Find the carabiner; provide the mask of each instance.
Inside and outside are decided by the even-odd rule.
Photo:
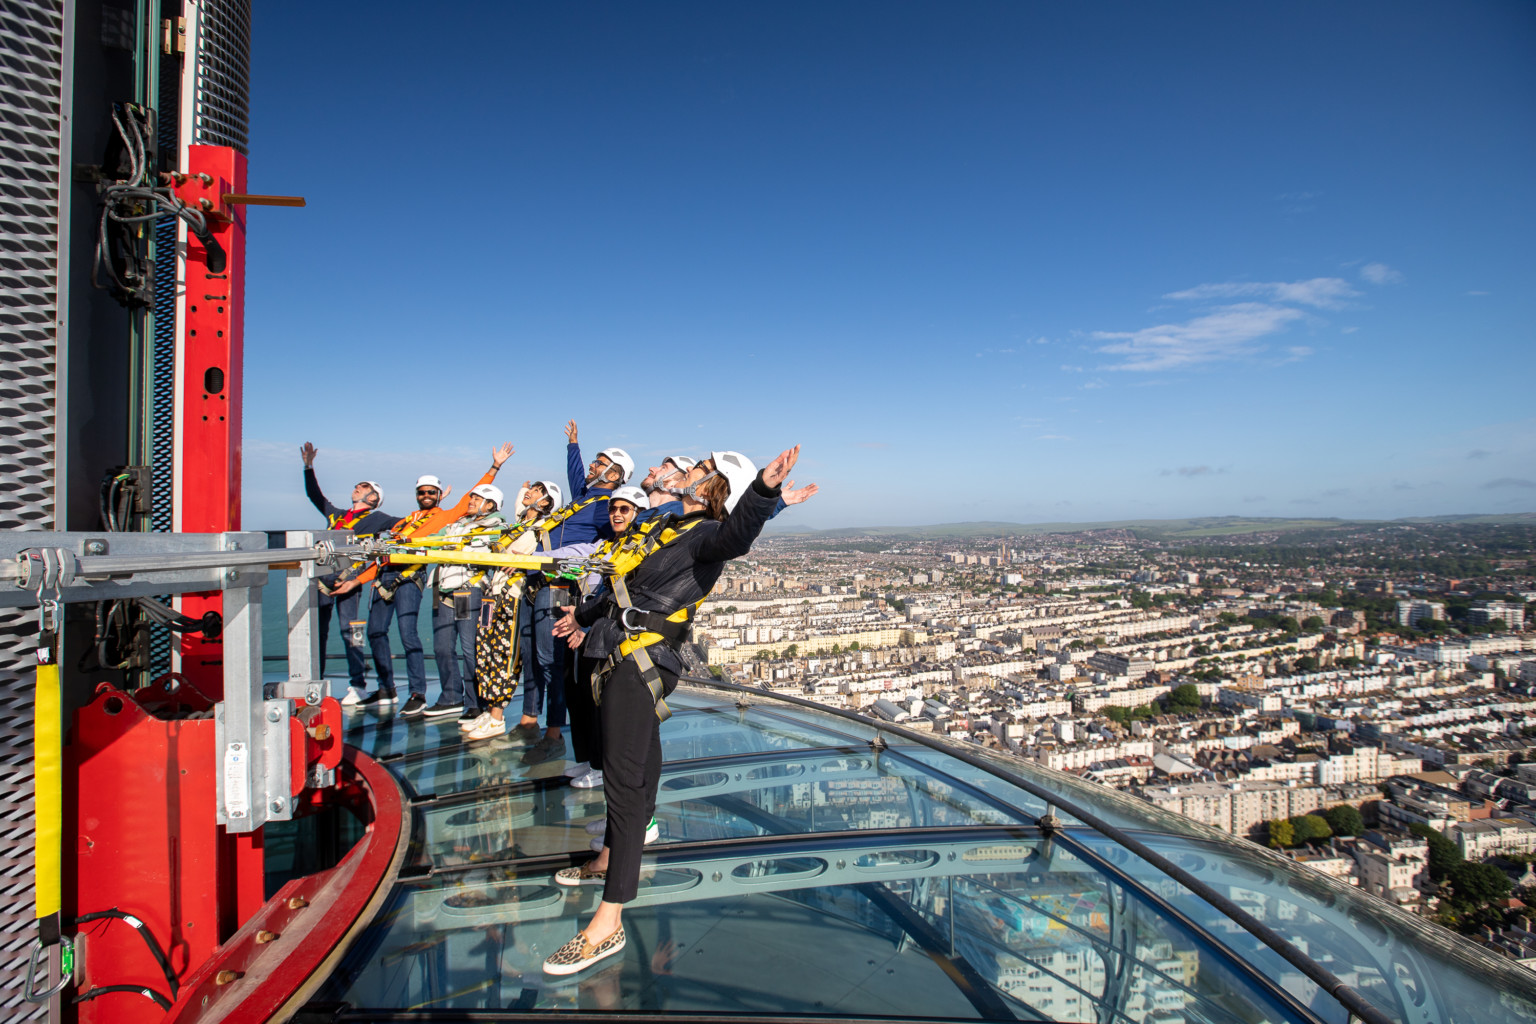
[[[35,990],[37,967],[40,961],[40,955],[47,957],[47,948],[40,938],[35,940],[29,959],[25,987],[22,994],[25,1001],[36,1004],[44,1003],[62,991],[71,982],[71,977],[66,974],[53,987],[41,992]],[[45,966],[45,972],[49,969]]]

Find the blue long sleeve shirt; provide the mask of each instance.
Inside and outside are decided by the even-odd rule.
[[[613,535],[608,522],[607,499],[611,496],[612,488],[587,486],[585,466],[578,443],[568,443],[568,481],[572,503],[597,498],[550,531],[549,545],[556,549],[573,545],[594,544],[611,539]]]

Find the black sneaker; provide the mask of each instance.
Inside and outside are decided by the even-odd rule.
[[[434,718],[460,714],[463,710],[462,704],[450,704],[439,702],[420,710],[420,713],[425,717]]]
[[[360,700],[358,703],[363,706],[385,707],[394,705],[397,701],[394,693],[381,690],[376,690]]]
[[[523,764],[532,765],[554,759],[563,755],[565,747],[564,736],[555,736],[542,739],[527,750],[520,759]]]
[[[401,707],[398,713],[402,716],[415,716],[423,713],[426,706],[425,697],[412,693]]]
[[[459,721],[472,721],[476,719],[483,713],[481,709],[477,708],[464,708],[459,717]]]

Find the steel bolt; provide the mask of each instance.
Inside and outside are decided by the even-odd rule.
[[[309,905],[307,898],[297,896],[289,899],[287,907],[291,910],[303,909]]]
[[[240,574],[239,570],[231,568],[226,570],[224,575],[225,581],[232,583],[238,581]]]
[[[275,707],[269,707],[267,711],[267,721],[275,723],[280,721],[282,716],[279,708]]]
[[[107,551],[107,544],[105,540],[99,539],[85,541],[84,550],[85,555],[104,555]]]
[[[283,799],[279,798],[273,800],[271,803],[271,811],[278,814],[283,813],[286,809],[286,803]]]
[[[216,974],[215,979],[216,984],[220,986],[229,984],[237,980],[243,976],[243,972],[231,970],[221,970]]]
[[[263,929],[258,931],[255,936],[255,942],[258,944],[266,944],[271,942],[279,937],[278,933]]]

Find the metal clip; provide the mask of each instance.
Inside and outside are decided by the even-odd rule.
[[[39,991],[35,988],[38,964],[46,960],[48,948],[40,938],[35,940],[29,958],[25,988],[22,994],[25,1001],[36,1004],[44,1003],[63,990],[72,981],[69,974],[61,972],[63,975],[57,983],[47,990]],[[45,964],[44,969],[45,981],[49,969]]]

